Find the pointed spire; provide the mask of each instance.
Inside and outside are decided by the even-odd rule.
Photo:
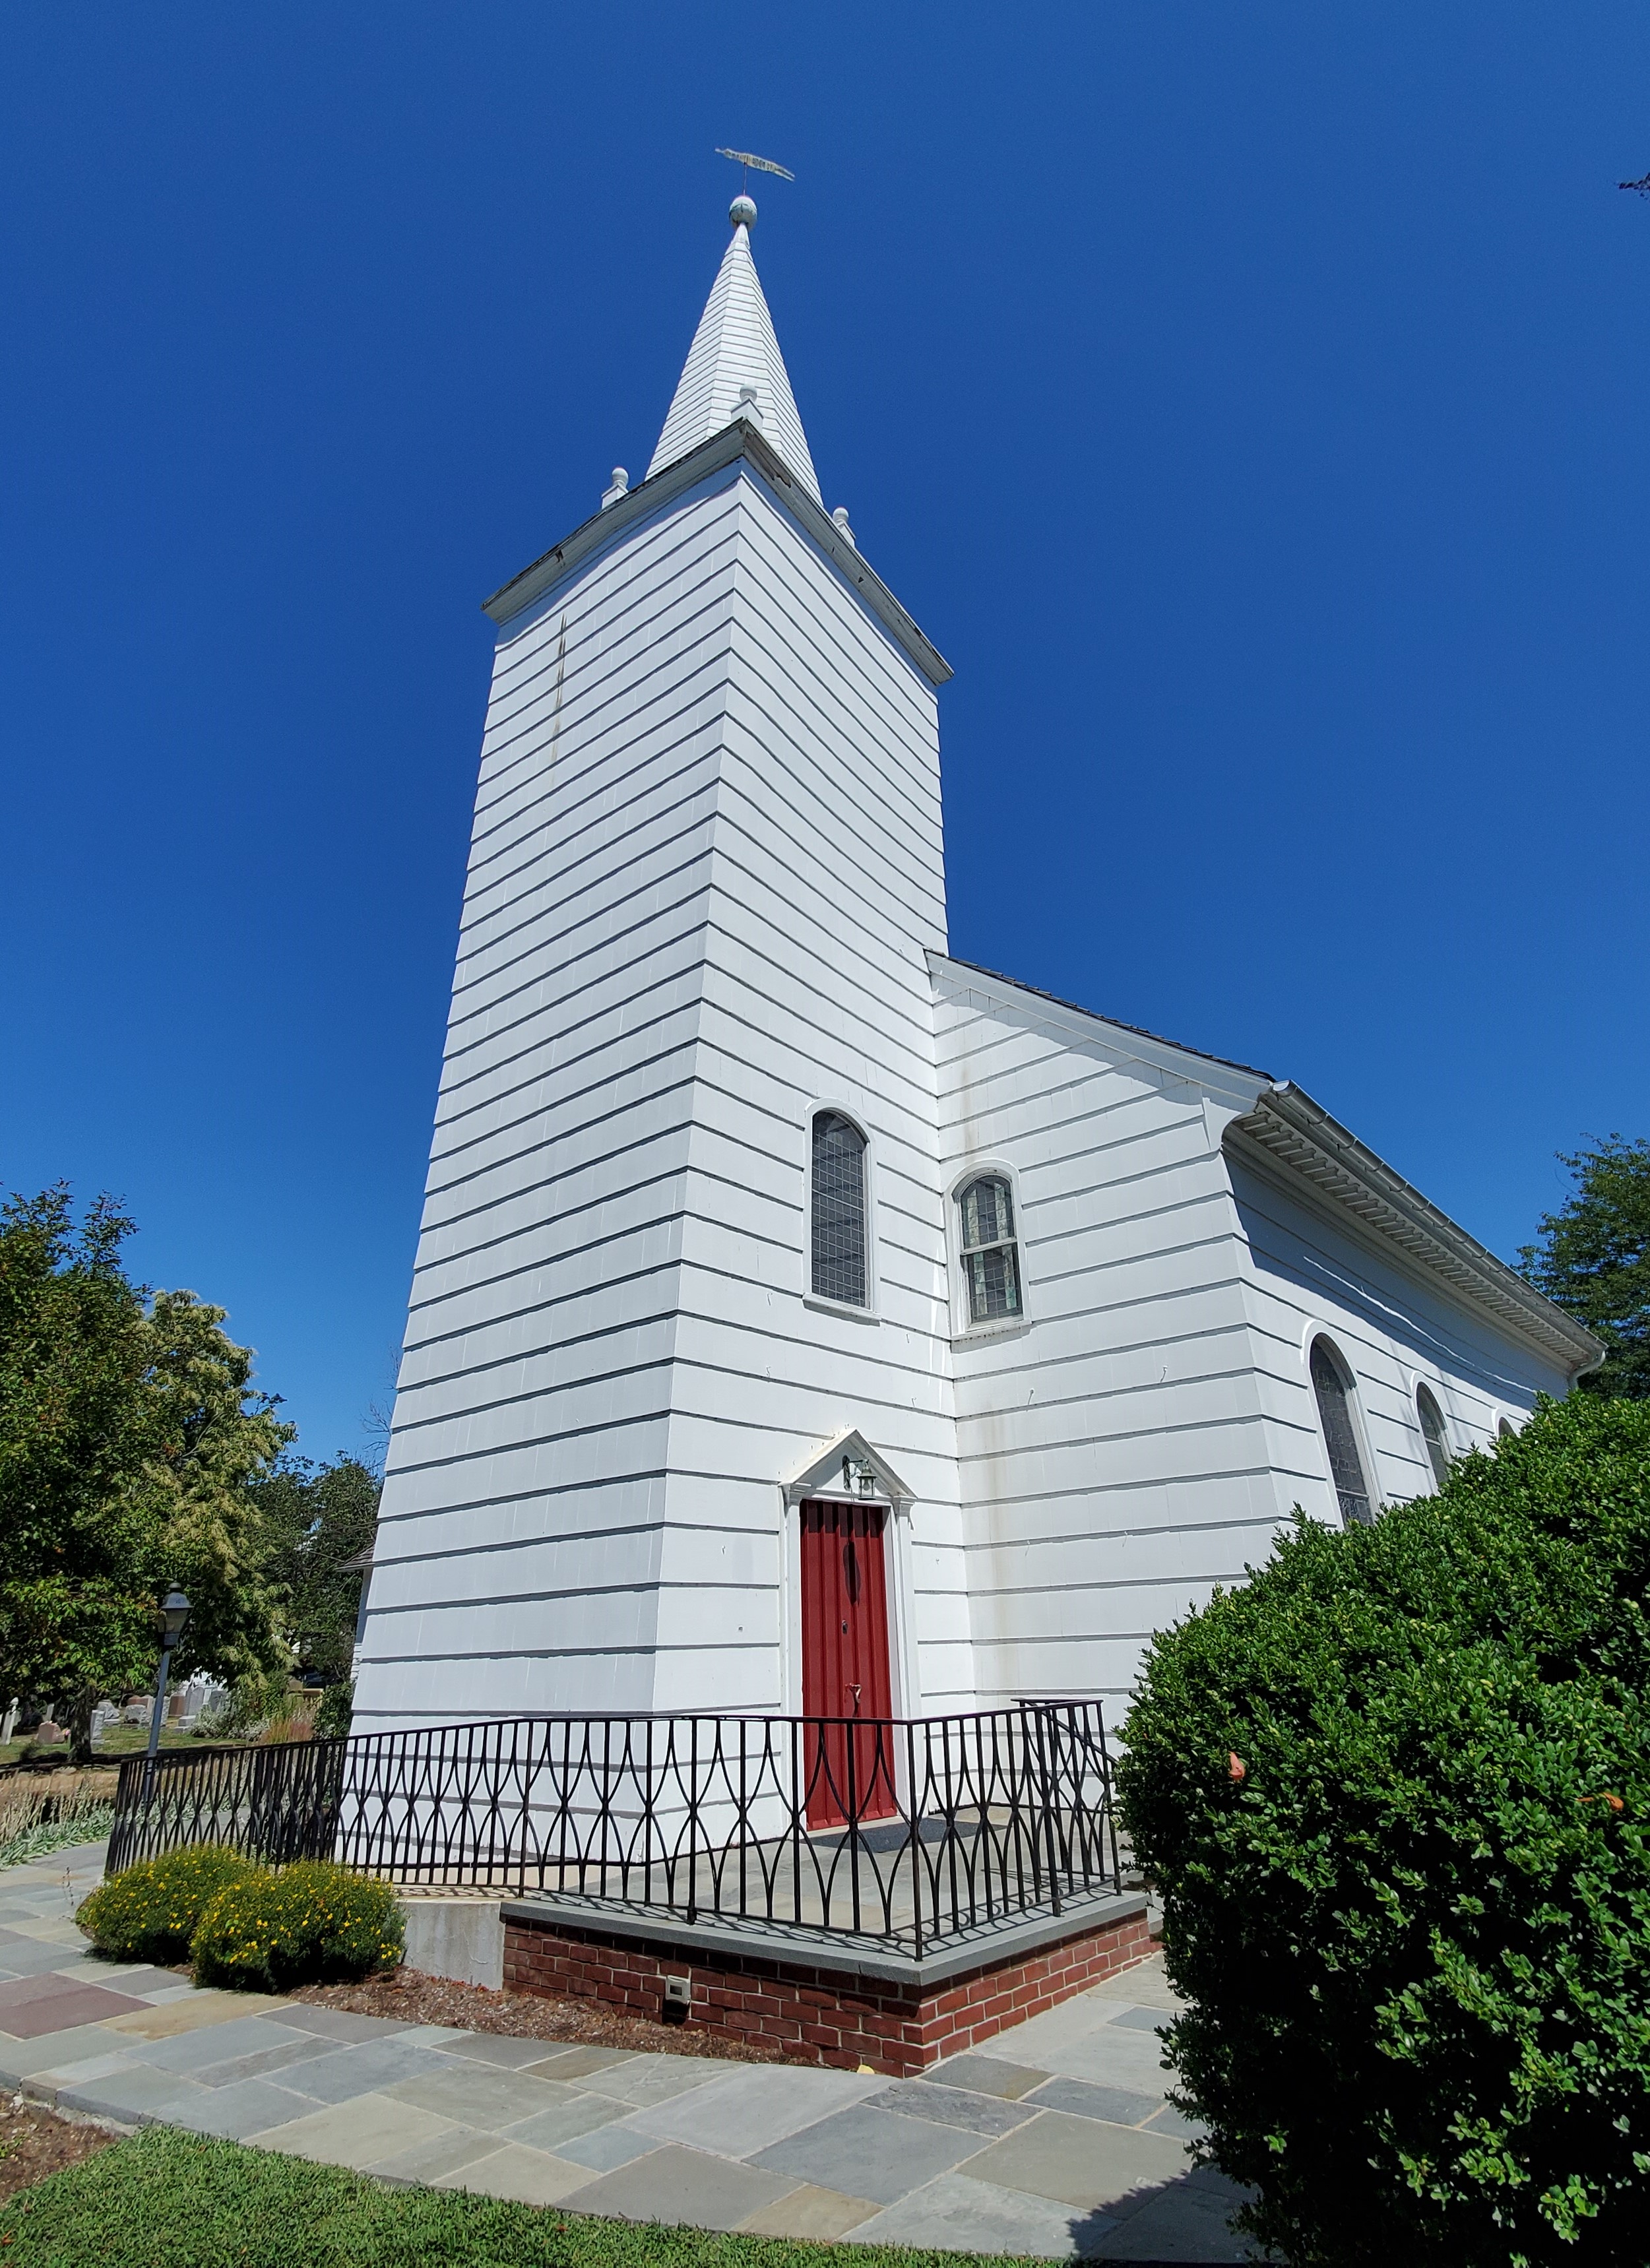
[[[650,477],[727,426],[737,416],[747,416],[818,503],[821,495],[805,435],[750,249],[749,229],[756,216],[754,201],[742,195],[729,208],[733,233],[699,323],[648,472]]]

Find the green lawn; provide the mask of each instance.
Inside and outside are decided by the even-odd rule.
[[[978,2256],[842,2244],[826,2246],[581,2218],[472,2195],[412,2187],[388,2187],[344,2170],[153,2126],[0,2204],[0,2253],[7,2268],[878,2268],[972,2261]]]
[[[125,1756],[146,1750],[148,1735],[147,1727],[122,1724],[107,1727],[97,1744],[94,1754],[99,1764],[115,1764]],[[68,1742],[41,1746],[30,1735],[0,1745],[0,1766],[18,1764],[26,1756],[31,1763],[51,1764],[68,1769]],[[175,1724],[163,1724],[159,1747],[167,1753],[181,1749],[195,1753],[218,1747],[242,1745],[199,1738],[195,1734]]]

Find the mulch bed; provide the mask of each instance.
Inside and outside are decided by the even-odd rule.
[[[558,2042],[758,2063],[788,2060],[770,2049],[749,2044],[692,2024],[669,2025],[630,2014],[588,1999],[501,1992],[409,1970],[398,1970],[353,1984],[305,1986],[285,1996],[298,2001],[403,2021]]]
[[[100,2126],[70,2122],[41,2106],[14,2098],[0,2103],[0,2200],[107,2146],[119,2137]]]

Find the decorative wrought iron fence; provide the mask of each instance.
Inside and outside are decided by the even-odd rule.
[[[223,1842],[276,1863],[319,1855],[413,1886],[484,1886],[518,1896],[545,1890],[680,1916],[874,1938],[920,1954],[939,1941],[1121,1887],[1109,1762],[1099,1704],[1073,1700],[908,1720],[701,1715],[526,1719],[157,1759],[151,1776],[140,1757],[122,1765],[108,1870],[188,1843]]]

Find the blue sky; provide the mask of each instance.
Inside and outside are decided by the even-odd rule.
[[[1197,5],[725,7],[78,4],[8,12],[0,33],[0,725],[6,762],[0,1181],[114,1190],[140,1220],[140,1272],[222,1302],[315,1456],[363,1445],[362,1413],[387,1393],[413,1254],[490,652],[478,600],[589,514],[614,463],[644,469],[726,238],[726,142],[778,156],[799,178],[763,189],[755,247],[827,497],[958,671],[942,702],[953,950],[1131,1021],[1295,1079],[1484,1241],[1509,1256],[1564,1189],[1552,1153],[1597,1132],[1650,1132],[1643,907],[1650,673],[1650,205],[1614,186],[1650,168],[1650,16],[1641,5]]]

